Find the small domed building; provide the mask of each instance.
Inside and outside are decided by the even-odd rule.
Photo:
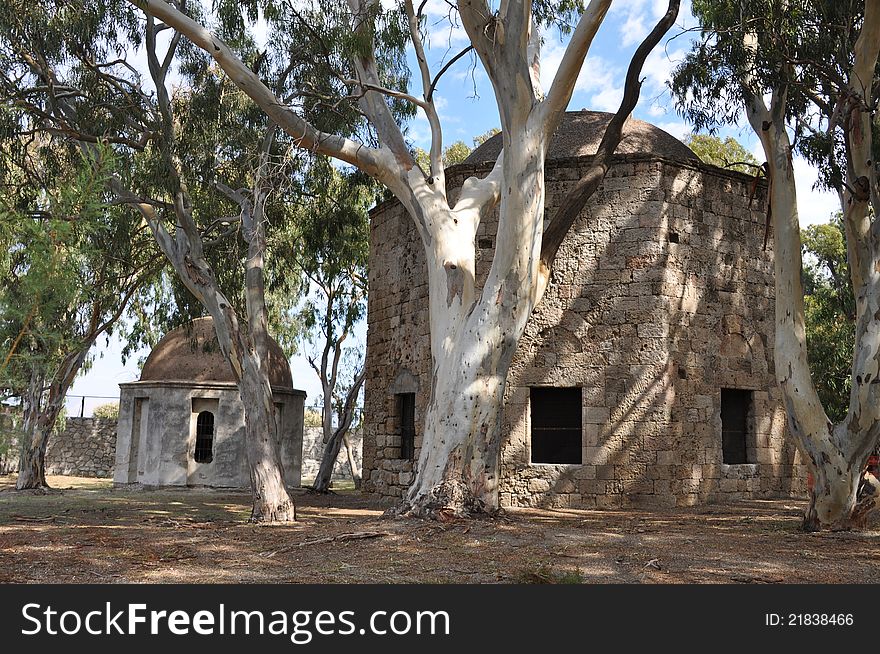
[[[120,403],[114,481],[117,485],[171,486],[250,487],[250,478],[246,455],[244,410],[232,369],[220,350],[211,317],[204,317],[171,331],[158,342],[144,364],[139,381],[120,384]],[[268,359],[276,422],[279,426],[279,448],[285,481],[288,486],[300,486],[305,391],[294,389],[289,365],[278,343],[271,339]]]
[[[804,491],[806,471],[788,434],[773,371],[775,285],[771,237],[765,250],[766,187],[746,175],[702,163],[683,142],[645,121],[629,120],[606,179],[569,232],[560,248],[545,296],[529,320],[510,369],[503,407],[500,492],[501,506],[577,507],[669,506],[793,495]],[[395,199],[374,208],[371,218],[363,464],[365,490],[390,498],[401,497],[413,479],[421,445],[423,417],[432,391],[426,266],[423,248],[410,216]],[[566,113],[552,140],[546,163],[547,219],[589,166],[612,114],[585,111]],[[473,151],[465,162],[447,170],[451,201],[466,177],[487,175],[503,147],[498,134]],[[493,259],[498,210],[482,217],[476,239],[478,295]]]

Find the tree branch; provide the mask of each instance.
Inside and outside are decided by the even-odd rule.
[[[543,122],[546,126],[546,133],[549,135],[553,133],[562,115],[569,103],[578,77],[594,37],[602,23],[612,0],[592,0],[582,15],[562,58],[559,67],[541,108],[544,118]],[[549,144],[550,140],[548,137],[545,142]]]
[[[127,0],[132,4],[157,19],[172,27],[214,58],[235,84],[243,91],[281,127],[297,141],[297,146],[336,158],[356,166],[372,176],[380,179],[393,173],[393,166],[379,151],[341,136],[329,134],[316,129],[279,100],[272,92],[234,53],[224,42],[198,23],[163,0]]]
[[[640,75],[646,58],[674,23],[679,12],[680,0],[670,0],[667,11],[636,50],[629,65],[625,81],[624,94],[619,107],[607,126],[594,157],[587,172],[567,194],[552,219],[543,236],[536,299],[536,305],[546,289],[553,263],[559,248],[583,208],[599,187],[610,166],[610,160],[620,142],[625,123],[638,103],[641,86]],[[554,80],[554,88],[559,88]]]

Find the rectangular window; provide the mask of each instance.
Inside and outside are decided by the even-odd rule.
[[[398,426],[400,441],[400,459],[413,460],[415,452],[415,393],[401,393],[396,395]]]
[[[752,421],[753,412],[752,407],[752,391],[737,389],[721,389],[721,412],[723,463],[732,465],[750,463],[748,442],[750,434],[749,426]]]
[[[531,462],[537,463],[582,464],[582,391],[581,387],[567,388],[533,387],[530,391],[531,423]]]
[[[194,455],[194,460],[198,463],[211,463],[213,459],[214,421],[214,414],[209,411],[202,411],[197,415],[196,432],[196,437]]]

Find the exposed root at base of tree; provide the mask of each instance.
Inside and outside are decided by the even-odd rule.
[[[408,517],[444,521],[467,518],[488,517],[495,517],[498,513],[497,509],[487,507],[483,501],[475,496],[463,482],[449,480],[432,489],[430,493],[414,500],[407,500],[385,512],[385,517]]]
[[[292,523],[297,521],[296,506],[292,503],[281,506],[270,512],[260,512],[255,508],[251,514],[250,521],[252,523],[263,525],[283,524]]]
[[[857,501],[851,517],[852,522],[855,528],[860,530],[866,529],[870,513],[880,505],[880,481],[872,474],[866,471],[860,482],[857,494]]]
[[[9,489],[8,492],[13,492],[36,495],[60,495],[64,493],[61,490],[55,489],[47,485],[39,485],[37,486]]]
[[[805,532],[816,532],[825,531],[836,532],[859,531],[867,529],[870,514],[880,506],[880,481],[872,474],[865,472],[860,481],[856,497],[856,502],[849,516],[832,525],[823,525],[819,519],[812,500],[805,510],[802,528]]]

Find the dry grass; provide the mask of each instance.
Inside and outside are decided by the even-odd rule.
[[[587,511],[513,510],[496,519],[442,523],[382,518],[382,506],[349,490],[326,496],[298,492],[299,523],[269,528],[248,524],[249,494],[242,492],[199,490],[119,491],[103,480],[53,478],[48,481],[62,492],[39,496],[10,490],[12,479],[0,477],[0,582],[162,582],[481,583],[796,583],[801,582],[880,583],[880,530],[854,534],[806,534],[798,531],[802,504],[789,501],[768,501],[665,511]],[[351,539],[340,535],[384,531],[387,535]]]

